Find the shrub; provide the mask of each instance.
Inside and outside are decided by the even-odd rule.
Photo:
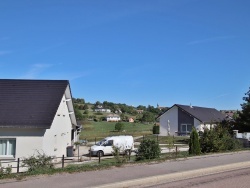
[[[124,128],[124,124],[120,122],[119,122],[115,124],[115,130],[117,130],[119,132],[123,130]]]
[[[38,154],[39,155],[35,156],[34,155],[27,158],[24,158],[23,161],[23,165],[21,166],[25,166],[28,167],[28,171],[32,171],[43,170],[54,168],[54,166],[52,162],[53,158],[44,154],[44,153],[42,154],[38,152]]]
[[[190,135],[189,146],[189,154],[198,155],[200,155],[201,151],[199,140],[199,137],[197,132],[195,128],[193,127]]]
[[[151,159],[159,158],[160,156],[161,150],[158,142],[152,139],[146,139],[144,140],[143,140],[139,146],[138,151],[136,158],[136,160],[140,160]]]
[[[118,164],[119,164],[123,163],[127,161],[127,157],[125,154],[123,158],[122,156],[121,158],[120,153],[121,148],[120,147],[112,146],[113,150],[112,154],[114,157],[114,158]]]
[[[4,171],[4,167],[1,166],[1,161],[0,164],[0,178],[3,178],[5,174],[6,175],[10,175],[12,171],[12,166],[11,165],[7,165],[9,166],[5,168],[5,169]]]
[[[160,126],[153,126],[153,134],[159,134],[160,132]]]
[[[8,165],[8,167],[6,167],[5,173],[8,174],[8,175],[12,173],[12,165]]]
[[[240,146],[238,142],[230,135],[228,130],[225,128],[219,125],[213,129],[209,130],[205,130],[202,136],[201,137],[200,142],[201,148],[201,152],[205,153],[214,152],[226,151],[230,150],[234,150],[238,148]]]
[[[174,136],[167,136],[167,146],[169,150],[170,153],[171,149],[173,149],[175,145],[174,144]]]

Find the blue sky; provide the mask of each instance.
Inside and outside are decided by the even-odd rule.
[[[250,85],[250,1],[246,0],[128,0],[45,0],[41,1],[25,0],[14,0],[10,1],[0,1],[0,79],[66,79],[70,81],[73,97],[84,98],[87,102],[106,101],[137,106],[139,105],[168,106],[179,104],[208,107],[219,109],[241,109],[242,98]]]

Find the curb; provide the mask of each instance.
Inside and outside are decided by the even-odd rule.
[[[140,187],[146,184],[147,186],[160,184],[161,183],[167,183],[179,180],[183,180],[185,179],[198,177],[202,176],[215,174],[245,168],[250,167],[250,161],[246,162],[243,162],[230,164],[212,167],[199,169],[195,170],[186,171],[168,174],[155,176],[152,176],[144,178],[129,180],[116,183],[107,184],[100,186],[95,186],[95,188],[115,188],[132,187],[136,187],[134,186]]]

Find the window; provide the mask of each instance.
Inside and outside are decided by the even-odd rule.
[[[16,139],[0,139],[0,157],[13,157],[15,156],[16,146]]]
[[[110,140],[108,141],[106,146],[112,146],[113,144],[113,140]]]
[[[190,124],[181,124],[181,132],[191,132],[192,130],[192,125]]]

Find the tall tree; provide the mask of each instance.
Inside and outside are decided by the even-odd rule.
[[[201,154],[201,150],[199,141],[199,137],[197,132],[195,128],[193,126],[192,131],[190,135],[189,146],[189,154],[198,155],[200,155]]]
[[[238,131],[246,132],[250,132],[250,89],[249,87],[249,91],[245,93],[245,97],[243,97],[244,102],[245,101],[242,105],[241,103],[242,111],[237,113],[239,113],[238,119],[237,117],[236,121],[236,127],[234,127],[240,130]]]
[[[141,120],[143,122],[154,122],[155,121],[155,117],[153,113],[149,112],[145,111],[147,112],[144,112]]]

